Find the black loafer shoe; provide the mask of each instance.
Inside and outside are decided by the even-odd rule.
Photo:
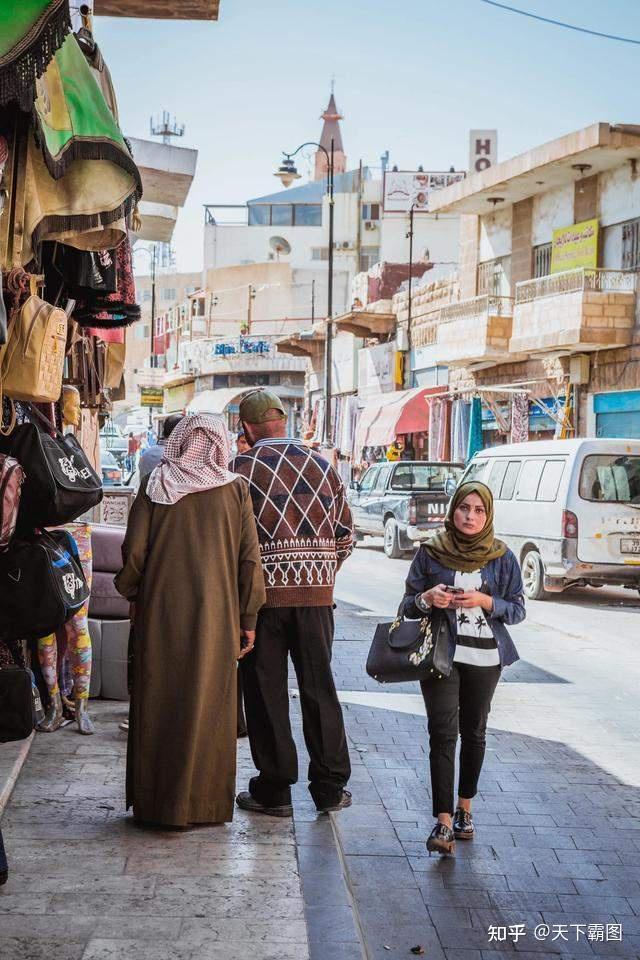
[[[453,831],[444,824],[438,821],[434,827],[429,837],[426,842],[426,846],[429,853],[436,852],[442,855],[455,855],[455,837]]]
[[[7,883],[8,879],[8,870],[5,870],[0,872],[0,886],[2,886]]]
[[[456,838],[466,840],[474,838],[474,826],[472,816],[470,812],[458,807],[455,812],[453,820],[453,831]]]
[[[352,802],[352,794],[347,790],[343,788],[342,794],[337,800],[324,803],[317,804],[316,808],[318,812],[323,813],[333,812],[341,810],[351,806]]]
[[[287,804],[274,806],[267,806],[260,803],[253,797],[249,791],[243,791],[236,796],[236,804],[242,809],[270,816],[284,818],[293,816],[293,809],[291,804]]]

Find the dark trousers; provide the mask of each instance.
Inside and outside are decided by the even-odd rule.
[[[421,687],[427,711],[430,748],[430,766],[434,817],[442,813],[454,814],[454,782],[455,756],[458,734],[461,740],[458,796],[464,799],[472,799],[476,794],[485,752],[487,722],[493,695],[501,673],[501,666],[481,667],[454,662],[450,676],[422,681]]]
[[[317,806],[339,799],[351,772],[342,712],[337,696],[331,666],[331,657],[334,627],[332,607],[266,608],[259,614],[254,651],[241,660],[241,668],[247,725],[253,761],[260,774],[251,780],[249,788],[253,798],[266,805],[283,805],[291,802],[291,785],[298,780],[298,760],[290,725],[288,683],[288,657],[290,653],[297,677],[303,721],[303,732],[310,759],[308,774],[310,792]]]
[[[2,836],[2,832],[0,829],[0,875],[8,870],[8,865]]]

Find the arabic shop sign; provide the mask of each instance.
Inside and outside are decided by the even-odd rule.
[[[164,399],[163,391],[164,390],[152,387],[140,387],[140,405],[143,407],[163,407]]]
[[[598,263],[598,242],[599,226],[597,218],[554,230],[552,242],[551,274],[580,268],[595,269]]]

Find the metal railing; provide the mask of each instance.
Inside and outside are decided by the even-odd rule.
[[[526,303],[537,299],[585,291],[632,293],[636,290],[636,273],[632,271],[619,270],[579,268],[517,283],[515,300],[516,304]]]
[[[513,297],[485,295],[454,303],[443,307],[440,312],[440,322],[443,323],[480,316],[501,316],[510,317],[513,313]]]

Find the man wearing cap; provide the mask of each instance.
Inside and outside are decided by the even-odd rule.
[[[232,468],[249,482],[258,532],[268,601],[259,614],[254,651],[241,661],[248,731],[254,764],[259,772],[235,801],[244,809],[283,817],[292,815],[291,786],[298,778],[297,754],[290,727],[288,687],[288,654],[292,659],[298,680],[304,734],[309,756],[309,790],[319,812],[338,810],[351,804],[351,795],[345,788],[351,772],[342,714],[331,669],[333,634],[333,591],[336,572],[353,550],[353,524],[342,481],[327,461],[300,441],[286,436],[286,416],[280,397],[263,387],[244,396],[240,406],[240,420],[251,449],[235,458]]]

